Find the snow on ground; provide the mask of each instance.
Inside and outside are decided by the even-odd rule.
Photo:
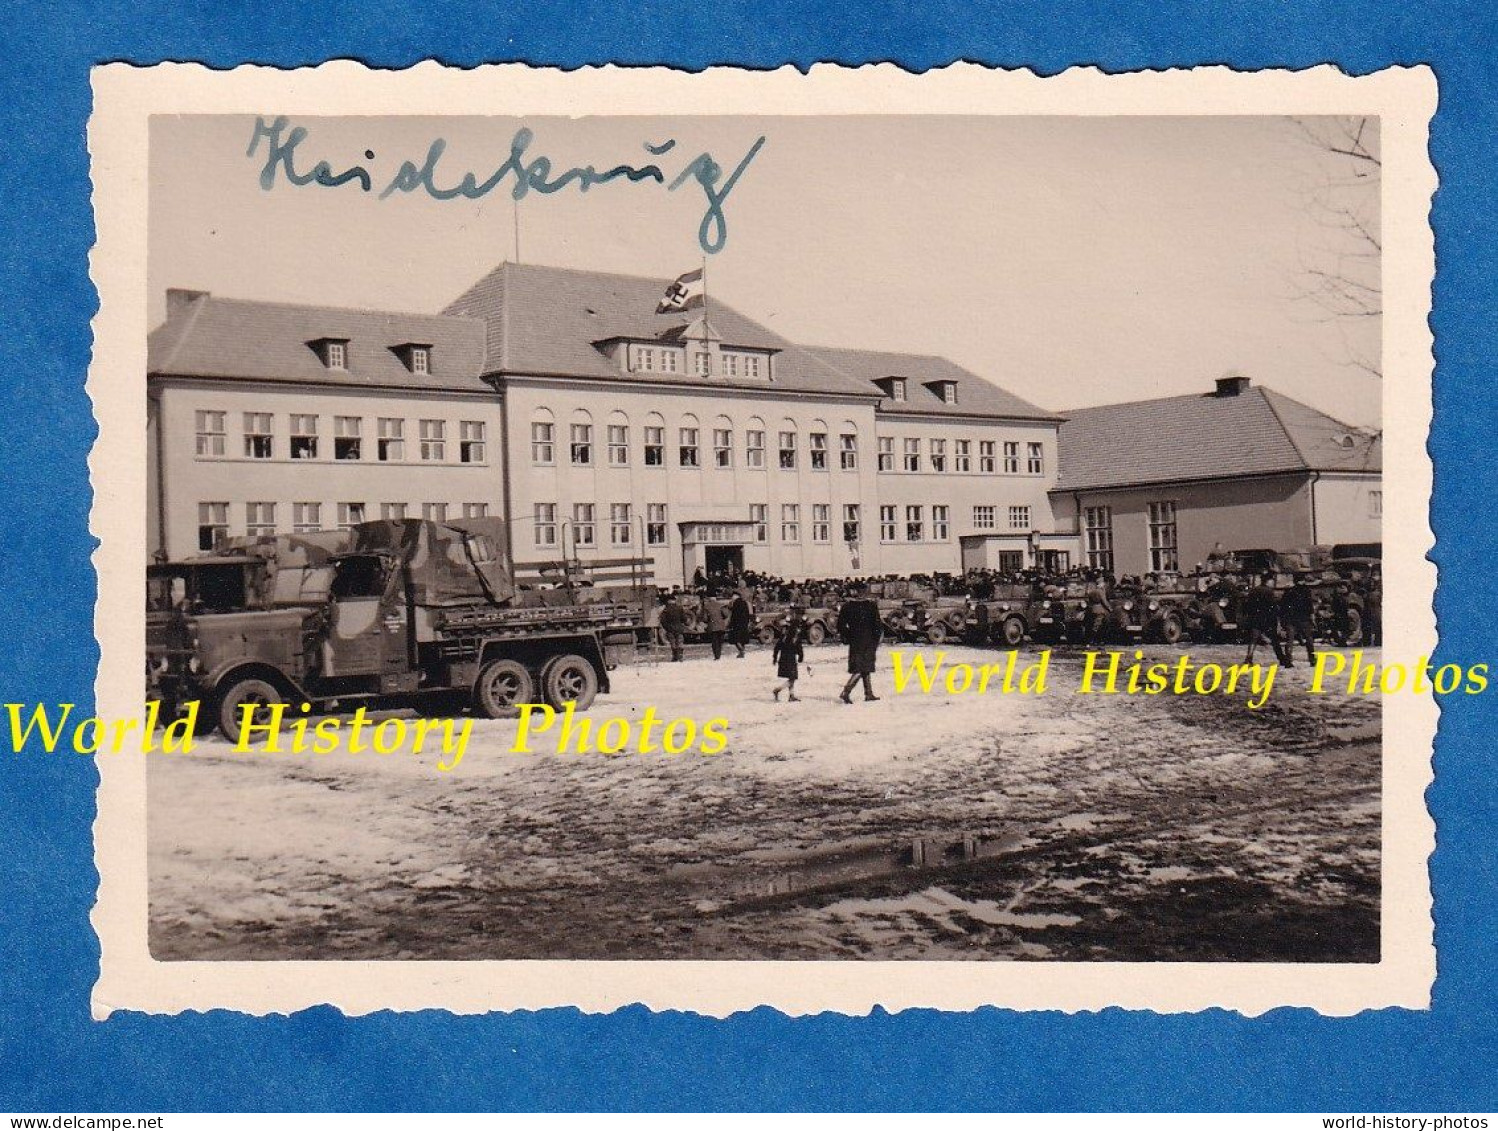
[[[1047,696],[893,694],[887,649],[876,682],[881,702],[840,705],[845,653],[832,645],[812,650],[799,704],[774,702],[769,652],[622,668],[588,715],[596,728],[615,716],[637,725],[649,705],[661,719],[727,717],[729,746],[720,754],[555,753],[558,727],[532,739],[533,754],[512,753],[518,722],[477,720],[461,767],[439,774],[435,754],[237,754],[219,740],[201,740],[194,755],[154,758],[148,771],[152,951],[160,958],[768,957],[1375,960],[1378,952],[1379,705],[1338,695],[1306,697],[1307,670],[1281,671],[1273,700],[1256,712],[1226,697],[1076,696],[1080,660],[1056,651]],[[947,647],[948,662],[994,663],[995,651]],[[1192,657],[1233,663],[1237,648],[1198,648]],[[1180,651],[1157,647],[1150,658],[1174,659]]]

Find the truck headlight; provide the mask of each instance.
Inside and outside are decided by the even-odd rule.
[[[1042,608],[1049,609],[1052,603],[1050,600],[1044,600],[1042,603]]]
[[[1122,606],[1125,611],[1131,611],[1135,604],[1131,601],[1125,601]]]
[[[1158,602],[1152,601],[1148,603],[1148,610],[1152,612],[1157,611],[1159,607]]]

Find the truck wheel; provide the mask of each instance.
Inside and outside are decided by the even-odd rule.
[[[826,628],[821,622],[813,621],[808,626],[806,633],[806,643],[813,646],[822,644],[826,637]]]
[[[557,709],[561,709],[568,703],[574,703],[577,711],[587,710],[595,700],[598,690],[597,675],[592,665],[584,657],[574,654],[567,654],[548,659],[541,672],[541,685],[543,697],[548,704]]]
[[[945,622],[940,620],[935,620],[927,625],[925,631],[925,640],[931,644],[938,645],[946,642],[949,636],[949,629]]]
[[[243,708],[251,705],[254,709],[250,720],[255,724],[269,723],[272,718],[271,708],[286,701],[278,689],[268,681],[257,678],[244,678],[236,681],[228,686],[218,698],[218,727],[225,737],[237,745],[240,739]]]
[[[1361,612],[1355,608],[1349,608],[1346,615],[1346,629],[1340,642],[1343,646],[1350,646],[1361,643],[1362,637]]]
[[[1184,634],[1184,628],[1180,619],[1176,615],[1168,614],[1160,621],[1158,632],[1160,641],[1166,644],[1173,645],[1179,643]]]
[[[1009,616],[1002,622],[1001,631],[1004,644],[1011,647],[1016,647],[1022,643],[1026,634],[1026,627],[1023,620],[1017,616]]]
[[[484,716],[490,718],[512,717],[518,714],[520,706],[534,701],[534,683],[528,670],[516,661],[502,659],[489,663],[481,670],[473,690],[474,707]]]

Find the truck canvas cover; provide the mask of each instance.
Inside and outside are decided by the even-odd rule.
[[[414,519],[377,521],[360,524],[353,529],[355,552],[386,551],[399,555],[407,563],[413,591],[412,598],[417,606],[438,607],[484,603],[497,605],[509,603],[516,591],[507,562],[506,528],[502,518],[475,518],[438,524]]]

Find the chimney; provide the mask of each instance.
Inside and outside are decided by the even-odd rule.
[[[1220,397],[1231,397],[1240,395],[1250,387],[1251,382],[1248,377],[1236,371],[1230,371],[1216,380],[1216,395]]]
[[[168,288],[166,292],[166,306],[167,320],[169,321],[184,314],[191,305],[204,298],[208,297],[211,292],[178,288]]]

